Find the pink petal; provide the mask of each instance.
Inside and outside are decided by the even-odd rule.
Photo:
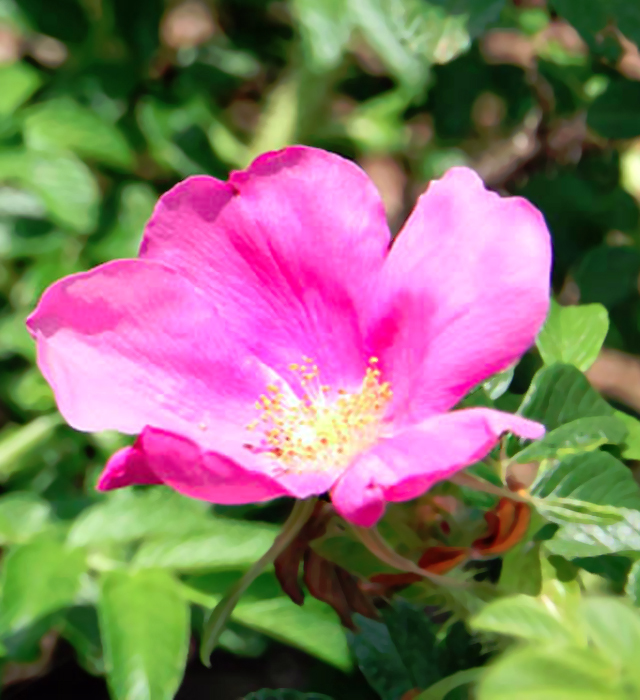
[[[453,168],[440,180],[432,183],[419,201],[391,250],[384,269],[379,293],[373,302],[370,342],[394,390],[395,408],[405,423],[417,422],[430,415],[450,409],[471,389],[486,378],[510,365],[531,345],[545,318],[548,309],[551,254],[549,234],[542,215],[528,202],[520,198],[503,198],[486,190],[480,178],[468,168]]]
[[[111,458],[98,483],[99,490],[108,490],[137,483],[163,483],[186,496],[219,504],[238,504],[265,501],[288,494],[281,486],[264,474],[248,470],[222,455],[201,450],[193,441],[165,431],[147,428],[141,434],[133,447],[121,451]]]
[[[253,404],[264,388],[267,378],[259,363],[238,344],[231,346],[226,340],[225,321],[212,307],[202,292],[174,270],[154,261],[124,260],[109,263],[91,271],[64,278],[48,289],[28,321],[29,329],[37,340],[38,365],[54,390],[60,411],[74,428],[89,431],[112,429],[131,434],[139,433],[146,425],[167,429],[220,449],[222,443],[235,441],[241,445],[244,426],[255,417]]]
[[[339,389],[362,378],[366,360],[360,328],[358,306],[369,295],[386,256],[390,237],[380,196],[364,172],[353,163],[321,150],[297,146],[260,156],[246,171],[233,173],[227,184],[203,175],[182,182],[161,198],[146,231],[140,255],[169,263],[205,291],[212,305],[227,318],[226,332],[238,338],[264,362],[286,378],[289,364],[300,362],[304,354],[316,360],[321,369],[323,382],[340,383]]]
[[[337,510],[347,519],[364,526],[372,526],[381,515],[385,501],[403,501],[418,497],[436,483],[449,477],[456,472],[484,458],[495,445],[503,433],[512,432],[526,439],[539,439],[544,433],[544,426],[520,417],[490,409],[474,408],[435,416],[414,427],[381,442],[351,466],[332,490],[332,500]]]

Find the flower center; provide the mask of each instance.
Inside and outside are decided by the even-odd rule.
[[[303,357],[304,364],[291,364],[288,369],[297,374],[304,393],[300,399],[291,392],[286,394],[277,386],[269,385],[255,404],[260,416],[247,426],[248,430],[260,430],[264,436],[259,445],[244,445],[253,452],[269,452],[284,472],[322,471],[345,467],[354,456],[372,446],[378,438],[385,410],[392,397],[391,383],[382,381],[377,358],[371,357],[359,391],[350,393],[342,389],[335,391],[330,386],[320,383],[320,371],[311,358]]]

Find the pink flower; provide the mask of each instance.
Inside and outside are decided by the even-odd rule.
[[[455,472],[484,457],[506,430],[532,440],[543,435],[544,427],[520,417],[482,408],[449,411],[477,384],[513,363],[530,346],[546,315],[549,295],[550,239],[542,215],[526,200],[489,193],[473,170],[455,168],[428,187],[392,247],[382,203],[372,183],[356,165],[332,154],[304,146],[262,155],[245,171],[232,173],[227,184],[207,176],[190,177],[162,197],[148,225],[138,259],[114,261],[58,281],[47,290],[27,324],[37,341],[39,366],[55,393],[60,410],[71,426],[88,432],[110,429],[138,436],[136,443],[111,457],[98,485],[104,490],[135,484],[165,484],[190,497],[228,505],[258,501],[286,495],[302,498],[329,491],[337,511],[353,522],[369,527],[382,516],[385,502],[412,499]]]

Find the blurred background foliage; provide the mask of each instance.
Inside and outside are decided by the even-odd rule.
[[[35,367],[34,348],[23,322],[46,286],[58,278],[114,258],[135,256],[145,222],[160,194],[189,174],[206,173],[222,178],[264,151],[300,142],[332,150],[358,161],[380,189],[392,229],[396,232],[427,182],[457,163],[475,167],[491,188],[527,197],[544,211],[555,241],[554,289],[563,304],[601,302],[611,317],[605,352],[589,373],[594,384],[631,410],[640,410],[640,297],[637,286],[640,267],[640,5],[633,0],[77,0],[0,0],[0,529],[3,554],[0,595],[0,661],[6,697],[67,697],[72,690],[107,697],[102,675],[107,667],[112,698],[171,698],[182,682],[181,698],[233,698],[266,685],[312,688],[340,698],[375,697],[354,671],[346,640],[332,610],[312,599],[299,609],[281,594],[270,572],[259,578],[237,610],[210,672],[192,662],[183,684],[184,661],[194,656],[189,629],[270,542],[282,513],[281,505],[216,510],[156,488],[103,495],[92,490],[100,468],[124,439],[112,434],[80,435],[61,423],[50,391]],[[516,372],[514,389],[523,393],[539,358],[531,354]],[[147,689],[131,696],[132,677]]]

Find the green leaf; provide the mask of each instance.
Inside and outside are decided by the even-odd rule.
[[[481,668],[473,668],[460,671],[439,681],[415,698],[415,700],[445,700],[451,692],[465,685],[476,682],[484,670]]]
[[[352,25],[345,0],[329,0],[319,3],[315,0],[294,0],[293,7],[298,19],[304,47],[307,51],[309,63],[313,70],[322,71],[328,70],[339,64],[347,45],[351,33]]]
[[[309,597],[301,608],[284,595],[264,600],[242,600],[232,614],[232,619],[277,640],[302,650],[311,655],[344,671],[351,671],[352,663],[344,631],[332,609],[321,602]]]
[[[489,25],[498,21],[501,13],[505,5],[505,0],[430,0],[430,4],[443,9],[449,16],[460,16],[464,18],[466,28],[472,38],[480,35]]]
[[[105,500],[85,510],[75,521],[68,535],[68,542],[75,546],[81,546],[113,542],[130,542],[153,535],[180,536],[194,530],[202,530],[213,525],[216,521],[209,512],[209,507],[206,503],[187,498],[165,487],[152,487],[142,492],[130,490],[110,493]]]
[[[593,418],[581,418],[565,424],[546,434],[541,440],[531,444],[516,455],[513,459],[519,463],[535,462],[553,458],[563,459],[578,453],[584,453],[593,451],[605,444],[620,444],[625,440],[627,433],[626,425],[617,416],[601,416]]]
[[[305,693],[294,690],[286,689],[273,690],[271,689],[264,689],[245,696],[244,700],[333,700],[328,696],[315,693]]]
[[[593,129],[607,138],[622,139],[633,138],[640,135],[640,83],[629,80],[618,79],[611,82],[605,91],[592,102],[587,112],[587,124]]]
[[[31,95],[37,90],[41,83],[41,79],[39,73],[32,67],[25,63],[14,63],[16,64],[7,65],[0,67],[0,116],[9,116],[21,105],[28,100]]]
[[[640,488],[627,467],[610,454],[598,451],[582,455],[576,455],[563,460],[546,470],[532,486],[531,493],[539,498],[565,498],[583,501],[598,505],[640,509]]]
[[[515,366],[513,366],[495,375],[483,383],[482,387],[490,399],[494,401],[505,394],[512,382],[515,368]]]
[[[640,693],[640,668],[637,661],[640,650],[640,614],[624,601],[610,597],[594,597],[581,600],[581,610],[590,642],[614,666],[622,666],[627,677],[636,686],[636,691]]]
[[[567,523],[558,529],[552,539],[545,541],[544,546],[550,553],[560,555],[567,558],[599,556],[604,554],[640,551],[640,511],[618,508],[617,513],[620,519],[616,522],[601,524],[596,523],[592,524]]]
[[[39,539],[12,549],[5,559],[2,574],[0,597],[0,634],[6,635],[29,625],[40,618],[73,604],[80,590],[81,578],[86,570],[85,553],[81,550],[68,548],[55,540],[47,539]]]
[[[615,669],[594,650],[569,647],[560,651],[554,646],[547,647],[527,647],[500,656],[495,663],[489,666],[481,678],[476,691],[478,700],[581,700],[628,700],[630,696],[616,682]]]
[[[181,682],[187,658],[190,628],[188,606],[182,595],[179,585],[168,573],[161,571],[143,571],[135,573],[112,571],[102,577],[98,609],[108,683],[114,700],[172,700]]]
[[[596,358],[608,332],[609,324],[608,313],[602,305],[596,304],[563,307],[552,300],[549,314],[536,342],[539,351],[545,364],[550,365],[557,363],[571,364],[583,371],[589,368]]]
[[[414,688],[411,676],[402,659],[394,643],[386,625],[357,615],[357,623],[360,630],[358,634],[348,633],[350,646],[356,658],[358,665],[368,682],[379,695],[382,700],[397,700],[405,693]]]
[[[283,593],[273,574],[266,573],[259,576],[250,586],[232,613],[232,620],[275,639],[300,649],[344,671],[351,670],[352,663],[344,631],[335,613],[326,605],[311,597],[307,597],[302,607],[296,605]],[[209,609],[215,607],[239,576],[239,572],[217,572],[212,574],[190,577],[185,581],[185,594],[191,601]]]
[[[0,153],[0,181],[15,181],[37,194],[46,208],[54,223],[78,232],[87,233],[93,230],[97,223],[100,194],[97,183],[91,171],[84,163],[72,154],[61,154],[30,152],[22,150],[6,150]]]
[[[61,635],[73,645],[80,663],[88,672],[97,675],[104,675],[105,671],[103,651],[100,636],[99,624],[96,609],[89,606],[75,606],[66,611],[61,628]]]
[[[636,607],[640,607],[640,561],[636,561],[630,569],[625,588],[625,592],[627,596],[633,603]]]
[[[0,434],[0,481],[5,481],[12,475],[21,469],[21,460],[27,455],[41,448],[50,440],[61,421],[60,415],[56,414],[41,416],[22,426],[5,426]]]
[[[404,665],[408,671],[414,688],[427,688],[440,679],[443,673],[437,652],[436,628],[425,615],[424,610],[419,607],[401,599],[397,599],[392,606],[384,610],[384,619],[393,642]]]
[[[509,594],[520,593],[535,596],[539,594],[542,581],[541,575],[540,544],[532,545],[526,536],[520,543],[511,549],[503,556],[499,582],[500,589]]]
[[[615,410],[615,417],[623,423],[627,429],[628,433],[622,448],[621,454],[623,458],[631,460],[640,460],[640,421],[636,418],[622,411]]]
[[[591,386],[583,374],[572,365],[556,364],[542,369],[535,375],[531,385],[520,406],[519,413],[528,418],[542,422],[549,431],[578,419],[602,416],[614,416],[614,410]]]
[[[69,150],[82,156],[119,168],[130,169],[134,162],[133,154],[121,131],[112,124],[104,120],[93,111],[86,108],[69,98],[57,98],[30,108],[24,122],[24,134],[27,145],[30,149],[45,151]]]
[[[8,544],[25,543],[44,530],[50,522],[51,514],[51,505],[33,492],[14,492],[0,496],[0,545],[4,546]]]
[[[470,626],[476,630],[502,634],[528,641],[536,641],[540,642],[561,641],[568,643],[575,641],[574,635],[559,612],[552,606],[547,606],[541,599],[521,594],[490,602],[475,616],[470,621]]]
[[[134,564],[141,568],[164,568],[185,571],[227,569],[250,565],[269,549],[278,531],[277,527],[263,523],[236,521],[219,518],[208,523],[206,530],[186,535],[149,539],[142,544],[134,559]]]

